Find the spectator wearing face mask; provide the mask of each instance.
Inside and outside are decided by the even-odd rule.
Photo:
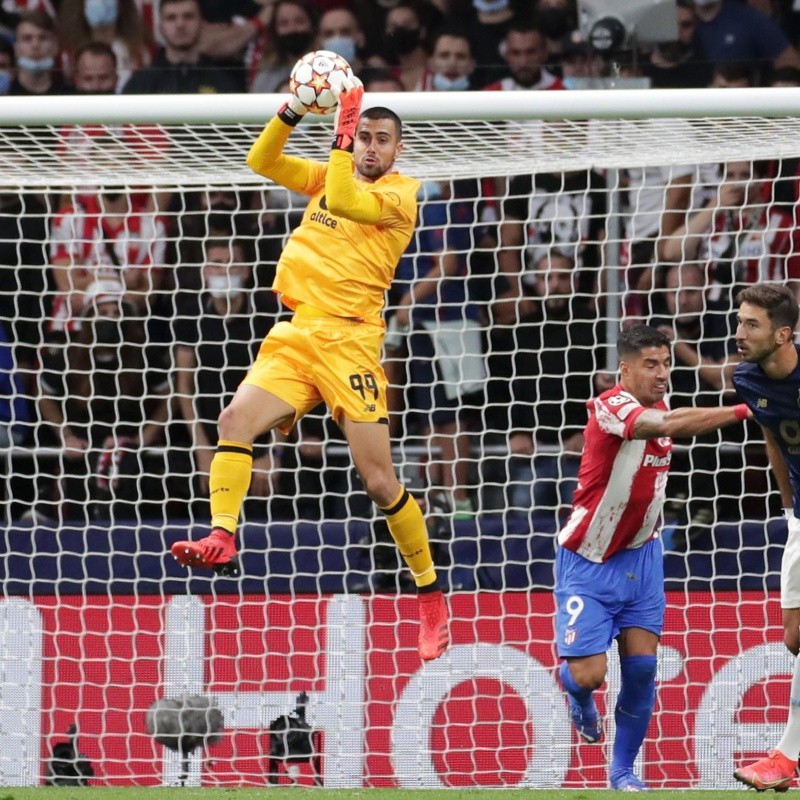
[[[294,65],[299,58],[312,49],[316,38],[318,17],[315,7],[305,0],[278,0],[274,4],[271,18],[267,32],[267,39],[259,70],[252,81],[249,91],[272,93],[288,78]]]
[[[464,91],[472,88],[471,77],[475,70],[476,65],[473,57],[471,40],[465,34],[452,29],[441,33],[436,37],[428,63],[428,67],[416,89],[420,91]]]
[[[110,47],[116,60],[117,81],[114,90],[120,90],[135,70],[147,66],[152,60],[153,42],[149,31],[145,26],[134,0],[62,0],[58,13],[58,28],[60,33],[62,49],[65,55],[65,71],[76,83],[77,54],[86,45],[93,42],[106,44]]]
[[[175,247],[174,257],[168,257],[169,263],[177,263],[176,282],[180,294],[186,291],[195,292],[202,288],[201,268],[206,259],[206,241],[210,239],[234,238],[242,242],[255,240],[258,211],[253,209],[253,193],[226,187],[209,187],[195,192],[177,192],[172,195],[165,217],[169,221],[168,237]]]
[[[271,315],[260,313],[255,309],[252,288],[252,269],[246,258],[246,249],[243,243],[234,239],[220,237],[205,242],[205,258],[201,270],[201,291],[189,294],[177,318],[176,339],[177,392],[182,416],[189,433],[193,452],[197,487],[201,495],[207,494],[209,469],[217,442],[216,421],[244,377],[273,321]],[[278,471],[272,469],[272,458],[263,446],[254,459],[253,494],[263,497],[271,493]]]
[[[318,48],[332,51],[343,57],[351,66],[357,75],[361,75],[363,64],[362,57],[365,45],[365,35],[353,11],[345,7],[331,9],[325,12],[320,19],[317,40]]]
[[[473,54],[477,64],[479,73],[476,77],[476,85],[482,86],[500,79],[506,71],[500,52],[500,46],[515,17],[515,8],[511,0],[471,0],[473,14],[468,24],[467,32],[474,45]]]
[[[385,20],[380,52],[382,56],[370,59],[370,66],[389,66],[402,83],[406,90],[414,90],[421,82],[428,66],[429,55],[425,45],[428,38],[429,29],[425,22],[425,13],[422,5],[414,0],[401,0],[388,11]]]
[[[8,94],[13,95],[46,95],[69,94],[72,90],[55,73],[58,44],[53,18],[43,11],[36,10],[23,13],[20,17],[16,29],[14,48],[17,69],[16,78],[12,81]]]

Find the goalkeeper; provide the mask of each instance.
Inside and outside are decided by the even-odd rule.
[[[343,432],[368,495],[383,512],[392,535],[418,586],[420,618],[419,653],[426,660],[442,655],[449,643],[447,606],[438,584],[421,509],[396,478],[392,461],[386,400],[387,381],[379,360],[384,334],[382,307],[397,264],[411,239],[416,221],[418,182],[391,169],[402,150],[402,123],[395,113],[383,107],[361,111],[363,88],[357,78],[342,85],[335,122],[335,137],[327,164],[285,155],[282,148],[307,109],[292,95],[250,148],[248,163],[254,171],[310,198],[302,220],[291,236],[279,260],[273,288],[294,313],[291,321],[276,324],[262,343],[254,364],[218,420],[219,443],[210,469],[211,534],[197,542],[176,542],[170,550],[181,565],[211,569],[222,575],[239,574],[235,536],[240,510],[251,479],[253,441],[274,427],[286,434],[311,408],[324,401]]]

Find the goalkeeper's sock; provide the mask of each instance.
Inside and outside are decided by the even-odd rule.
[[[789,709],[786,727],[783,736],[775,748],[793,761],[797,761],[800,751],[800,658],[795,658],[790,691]]]
[[[621,686],[615,711],[616,730],[610,772],[610,776],[631,771],[646,734],[652,714],[655,701],[657,659],[655,655],[637,655],[620,658],[621,676]]]
[[[242,505],[251,481],[253,461],[253,449],[251,445],[230,441],[220,440],[210,468],[209,483],[212,528],[222,528],[230,533],[235,534]]]
[[[415,499],[403,488],[397,498],[387,507],[381,509],[385,516],[389,530],[406,564],[412,573],[417,587],[428,587],[436,584],[437,578],[431,554],[427,531],[421,509]]]

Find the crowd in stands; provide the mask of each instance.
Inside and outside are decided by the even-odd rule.
[[[16,445],[38,454],[14,460],[10,477],[11,516],[40,525],[166,513],[204,521],[207,471],[216,441],[215,419],[240,381],[266,331],[283,313],[269,288],[283,241],[302,214],[304,199],[275,186],[249,192],[225,187],[178,192],[106,186],[63,194],[0,192],[0,269],[11,277],[0,294],[0,447]],[[391,382],[392,434],[412,456],[406,482],[459,520],[491,512],[525,514],[545,508],[555,524],[572,502],[588,398],[613,384],[607,361],[608,328],[603,275],[609,187],[599,170],[583,170],[482,181],[424,182],[418,231],[401,263],[387,305],[386,369]],[[564,90],[615,74],[647,79],[653,87],[800,85],[798,11],[777,0],[677,0],[677,40],[605,58],[580,37],[574,0],[317,0],[160,0],[158,5],[132,0],[44,0],[0,15],[0,94],[282,92],[296,58],[318,46],[347,57],[370,91]],[[666,330],[675,343],[672,405],[732,403],[732,322],[737,288],[761,280],[800,281],[797,235],[800,158],[766,163],[739,162],[625,170],[622,214],[624,293],[620,323],[644,319]],[[321,414],[307,418],[290,440],[258,442],[248,515],[326,519],[369,514],[335,427]],[[741,454],[719,460],[724,433],[707,437],[681,456],[670,491],[672,509],[690,535],[702,534],[743,495]],[[94,132],[66,131],[63,146],[83,147]]]
[[[223,3],[218,0],[9,0],[0,14],[0,94],[137,93],[277,92],[284,88],[292,66],[301,55],[315,48],[331,49],[345,57],[365,82],[375,80],[407,90],[502,90],[571,88],[609,75],[644,78],[654,87],[702,87],[717,83],[766,85],[800,68],[797,41],[800,12],[787,0],[677,0],[677,39],[646,46],[629,42],[611,53],[593,48],[579,27],[577,0],[237,0]]]

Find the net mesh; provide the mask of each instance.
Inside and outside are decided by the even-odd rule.
[[[395,461],[402,480],[423,505],[443,582],[450,588],[454,646],[446,656],[422,667],[416,652],[416,602],[388,535],[365,496],[340,434],[322,411],[311,415],[286,442],[261,439],[241,533],[243,579],[191,577],[164,556],[173,540],[203,536],[208,518],[206,474],[216,440],[216,419],[281,310],[269,289],[282,245],[303,214],[305,200],[252,174],[244,162],[257,125],[119,125],[10,127],[0,130],[0,333],[0,424],[5,462],[2,557],[5,597],[0,603],[0,784],[89,779],[97,784],[263,785],[292,782],[332,786],[604,786],[619,678],[615,657],[598,700],[606,724],[605,744],[587,748],[574,737],[555,675],[552,586],[555,531],[565,518],[574,486],[586,401],[612,378],[615,334],[625,320],[649,320],[677,339],[671,404],[730,404],[731,315],[736,289],[762,280],[798,281],[796,228],[799,139],[795,118],[409,122],[401,170],[423,180],[418,229],[387,298],[387,359]],[[758,431],[739,427],[676,446],[664,515],[668,608],[660,661],[658,706],[638,765],[651,787],[731,787],[733,766],[776,742],[786,715],[791,659],[783,647],[777,594],[783,525]],[[153,737],[146,712],[165,698],[173,703],[166,719],[201,738],[186,754]],[[331,126],[303,122],[287,151],[324,160]],[[75,722],[81,758],[57,749]],[[100,325],[109,296],[126,321]],[[221,710],[225,729],[217,735],[206,702]],[[237,272],[244,291],[231,293],[227,272]]]
[[[412,121],[405,124],[406,156],[399,160],[397,168],[420,179],[443,180],[491,175],[512,176],[524,171],[532,172],[592,168],[624,168],[630,165],[632,150],[638,166],[698,163],[736,158],[765,159],[796,155],[800,122],[794,117],[722,117],[705,119],[597,120],[510,120],[502,122],[479,120],[427,122]],[[64,187],[119,183],[167,186],[237,185],[257,185],[264,182],[246,166],[245,157],[261,127],[256,125],[98,125],[20,126],[3,129],[0,139],[0,179],[5,185],[19,187],[50,185]],[[286,152],[325,161],[329,142],[325,134],[332,131],[330,123],[303,122],[294,132]]]

